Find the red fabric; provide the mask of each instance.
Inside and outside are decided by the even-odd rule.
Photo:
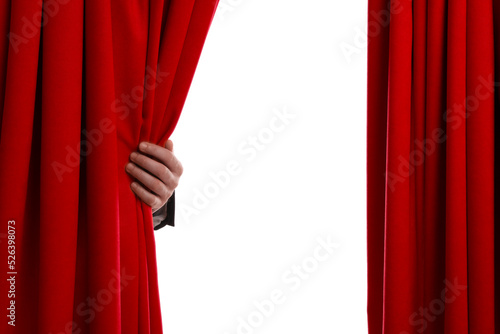
[[[495,270],[496,241],[494,225],[495,219],[495,113],[498,109],[498,93],[495,81],[500,81],[499,68],[500,5],[487,0],[425,1],[392,0],[369,0],[367,167],[368,315],[369,334],[442,333],[500,333],[498,321],[499,297],[495,284],[498,279]]]
[[[43,14],[40,0],[14,0],[0,3],[0,34],[5,37],[0,44],[0,160],[0,252],[3,263],[0,284],[2,317],[0,333],[141,333],[162,333],[156,265],[155,245],[151,209],[136,198],[129,187],[132,179],[123,171],[130,155],[142,140],[163,144],[173,132],[183,106],[218,0],[135,0],[119,1],[97,0],[44,0]],[[8,221],[15,221],[15,268],[7,268],[9,239]],[[15,327],[8,324],[9,304],[15,299]],[[15,271],[15,297],[8,296],[11,285],[6,279]]]

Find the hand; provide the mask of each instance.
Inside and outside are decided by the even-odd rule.
[[[132,152],[130,156],[131,161],[126,166],[126,170],[130,175],[136,179],[131,185],[132,191],[144,202],[152,208],[153,213],[162,207],[168,200],[179,183],[179,179],[183,172],[183,167],[173,153],[173,142],[169,139],[163,147],[151,143],[143,142],[139,145],[140,152]]]

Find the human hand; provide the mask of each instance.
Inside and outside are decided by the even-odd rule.
[[[179,183],[179,179],[183,172],[183,167],[173,153],[173,142],[169,139],[164,147],[154,144],[142,141],[139,147],[140,152],[132,152],[130,156],[131,161],[126,166],[126,172],[136,179],[131,184],[132,191],[144,202],[152,208],[153,213],[162,207],[169,199]]]

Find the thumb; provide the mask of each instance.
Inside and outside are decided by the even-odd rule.
[[[173,144],[172,140],[167,140],[167,142],[165,144],[165,148],[172,152],[173,152]]]

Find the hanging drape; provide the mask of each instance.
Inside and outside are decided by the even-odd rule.
[[[498,155],[495,114],[498,110],[498,83],[500,79],[500,2],[489,0],[420,1],[396,0],[369,0],[368,39],[367,216],[368,250],[368,318],[370,334],[435,333],[470,333],[479,334],[500,333],[498,279],[499,231],[493,227],[498,220],[495,216],[495,193],[499,184],[495,174],[495,159]]]
[[[34,0],[5,0],[0,3],[0,107],[0,255],[2,264],[0,281],[2,318],[0,333],[64,333],[162,333],[162,325],[157,280],[155,246],[151,209],[136,198],[129,188],[132,179],[123,171],[131,153],[137,149],[140,140],[163,144],[169,137],[178,121],[218,0],[42,0]]]

